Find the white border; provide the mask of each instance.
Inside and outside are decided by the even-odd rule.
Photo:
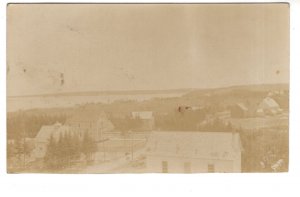
[[[216,174],[168,175],[154,174],[124,175],[58,175],[26,174],[18,175],[6,174],[6,83],[6,56],[5,52],[6,34],[6,5],[8,1],[1,1],[0,12],[0,31],[1,35],[0,54],[0,89],[1,93],[0,102],[0,186],[0,196],[73,196],[87,196],[91,195],[96,196],[152,196],[222,196],[273,196],[300,196],[300,129],[299,125],[300,99],[299,93],[300,75],[299,49],[300,43],[299,37],[300,7],[300,1],[295,0],[283,1],[290,3],[291,13],[291,49],[290,68],[291,72],[290,77],[290,168],[289,173],[269,174]],[[270,1],[248,0],[243,2],[284,2],[282,1]],[[211,0],[201,1],[194,1],[190,0],[189,3],[203,2],[207,3],[217,2]],[[31,0],[30,3],[47,2],[51,1],[41,1]],[[242,2],[235,0],[227,1],[219,0],[218,2]],[[81,1],[71,1],[65,0],[66,3],[79,2]],[[120,3],[125,1],[119,0],[114,2]],[[24,3],[21,1],[15,0],[16,3]],[[150,2],[148,1],[131,1],[134,2]],[[90,0],[89,2],[97,3],[97,1]],[[163,1],[166,2],[181,2],[179,1]],[[104,1],[108,3],[114,1]]]

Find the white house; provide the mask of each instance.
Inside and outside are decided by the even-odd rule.
[[[267,97],[261,101],[257,108],[256,114],[259,116],[268,115],[275,115],[282,112],[282,110],[279,105],[275,100],[270,97]]]
[[[52,137],[54,138],[57,142],[61,134],[62,135],[63,135],[70,131],[70,127],[65,125],[63,125],[60,123],[54,123],[56,124],[42,126],[40,130],[35,138],[35,148],[33,151],[33,156],[36,158],[42,158],[45,156],[50,139]]]
[[[241,152],[242,148],[239,133],[221,132],[213,132],[179,131],[157,131],[152,133],[147,143],[146,150],[146,163],[148,172],[179,173],[217,172],[241,172]]]
[[[114,129],[114,125],[109,121],[105,113],[93,111],[82,110],[77,112],[71,117],[67,120],[65,126],[60,123],[56,123],[52,125],[43,125],[35,138],[35,148],[33,151],[35,158],[42,158],[45,156],[50,139],[52,136],[57,142],[61,135],[65,135],[67,133],[78,136],[79,140],[83,140],[85,133],[88,133],[94,142],[99,142],[103,141],[103,133],[111,131]]]

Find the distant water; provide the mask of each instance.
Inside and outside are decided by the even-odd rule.
[[[10,112],[21,110],[24,110],[36,108],[43,108],[66,107],[71,107],[82,104],[91,103],[112,103],[116,101],[142,101],[149,100],[153,98],[165,98],[180,97],[186,93],[168,93],[164,94],[145,94],[123,95],[108,95],[86,96],[44,96],[36,97],[38,96],[32,97],[7,97],[7,111]]]

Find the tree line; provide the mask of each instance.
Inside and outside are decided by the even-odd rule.
[[[44,159],[44,168],[50,170],[57,170],[69,167],[78,163],[81,163],[83,158],[88,163],[94,162],[94,156],[97,149],[97,145],[87,131],[85,132],[82,140],[78,135],[68,132],[64,134],[60,134],[58,139],[55,139],[53,135],[50,137],[46,152]]]
[[[13,112],[15,113],[8,114],[7,123],[7,131],[8,139],[13,139],[18,140],[22,138],[27,137],[34,138],[37,134],[42,126],[45,125],[50,125],[56,123],[54,122],[59,122],[64,123],[66,119],[66,115],[64,114],[50,115],[44,113],[40,114],[31,114],[24,112]]]

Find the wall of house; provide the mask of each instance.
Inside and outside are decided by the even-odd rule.
[[[233,172],[241,172],[241,152],[240,152],[236,155],[237,157],[237,158],[233,163]]]
[[[45,156],[47,149],[47,143],[43,142],[36,142],[35,145],[35,149],[33,151],[33,157],[38,158],[43,158]]]
[[[161,173],[162,171],[162,162],[164,161],[168,162],[168,173],[188,173],[185,169],[185,163],[189,163],[190,167],[191,173],[203,173],[208,172],[208,166],[210,165],[214,165],[214,171],[217,172],[241,172],[241,158],[239,157],[235,160],[217,160],[211,159],[191,158],[163,156],[161,156],[147,155],[146,160],[147,171],[150,172],[156,172]]]

